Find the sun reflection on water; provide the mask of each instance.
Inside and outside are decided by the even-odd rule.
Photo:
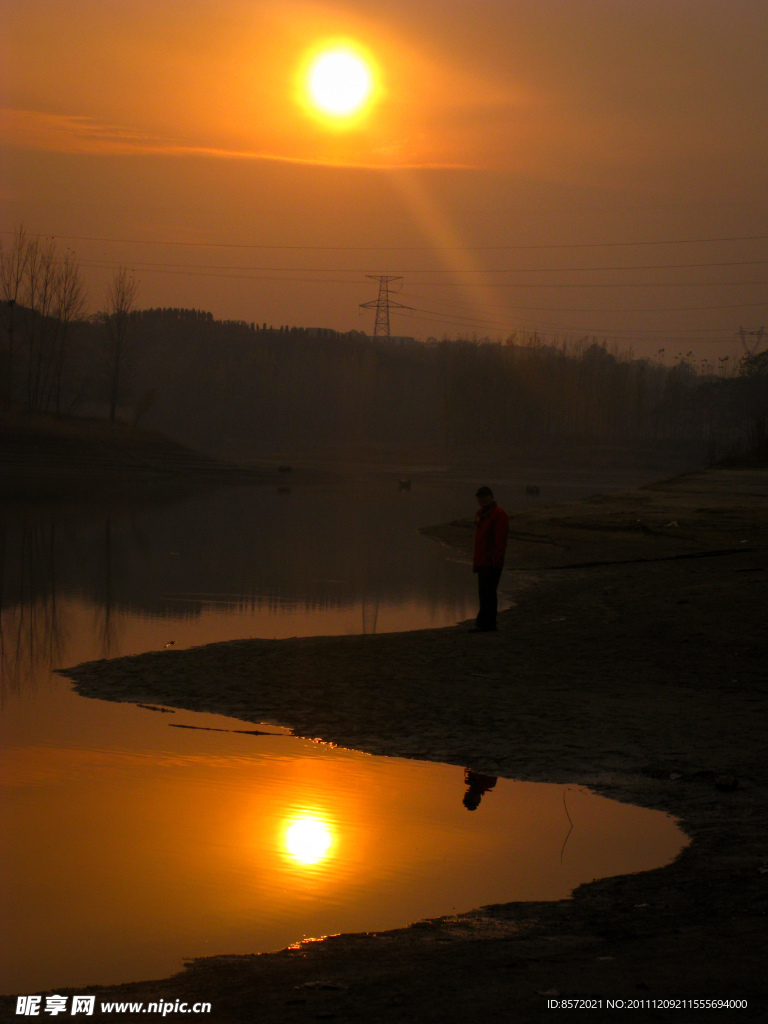
[[[331,854],[334,844],[334,834],[328,822],[313,814],[307,813],[288,821],[284,833],[284,848],[289,857],[301,866],[313,866],[327,859]]]

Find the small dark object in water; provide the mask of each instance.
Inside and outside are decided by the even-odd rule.
[[[287,473],[292,472],[292,467],[289,465],[281,465],[277,468],[279,473]]]
[[[400,478],[398,482],[400,490],[410,490],[411,486],[411,480],[408,478]]]
[[[739,783],[737,777],[726,775],[722,775],[715,778],[714,783],[715,788],[721,791],[730,792],[735,791],[738,787]]]
[[[525,492],[528,495],[540,495],[540,485],[526,485]]]

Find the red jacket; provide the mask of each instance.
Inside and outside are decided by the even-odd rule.
[[[508,516],[495,502],[487,509],[478,509],[476,515],[476,529],[474,553],[473,570],[483,567],[501,567],[504,561],[508,530]]]

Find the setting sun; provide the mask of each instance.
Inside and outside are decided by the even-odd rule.
[[[318,45],[306,58],[301,75],[300,99],[307,112],[332,129],[346,129],[359,124],[362,118],[367,114],[379,91],[375,63],[367,53],[353,42],[343,41]]]
[[[315,104],[325,111],[340,116],[344,116],[357,111],[367,99],[371,91],[372,81],[370,71],[361,59],[354,55],[343,51],[335,51],[320,56],[312,65],[309,77],[310,94]]]

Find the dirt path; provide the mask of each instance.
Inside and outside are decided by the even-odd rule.
[[[680,819],[693,842],[669,868],[583,885],[568,902],[502,905],[381,935],[343,936],[273,955],[201,959],[176,978],[104,989],[99,998],[211,1000],[216,1021],[482,1022],[553,1020],[547,1001],[571,996],[603,1000],[589,1020],[620,1013],[606,1008],[606,1000],[749,999],[748,1010],[665,1009],[645,1003],[630,1018],[649,1021],[758,1020],[768,1016],[764,967],[768,902],[765,729],[768,683],[768,470],[716,470],[635,491],[514,515],[506,581],[516,603],[500,620],[499,634],[470,635],[465,626],[404,634],[277,641],[241,641],[82,665],[66,672],[84,696],[171,705],[290,725],[295,731],[366,751],[450,762],[511,778],[586,784],[609,796],[668,811]],[[449,544],[468,545],[472,533],[462,523],[428,531]]]

